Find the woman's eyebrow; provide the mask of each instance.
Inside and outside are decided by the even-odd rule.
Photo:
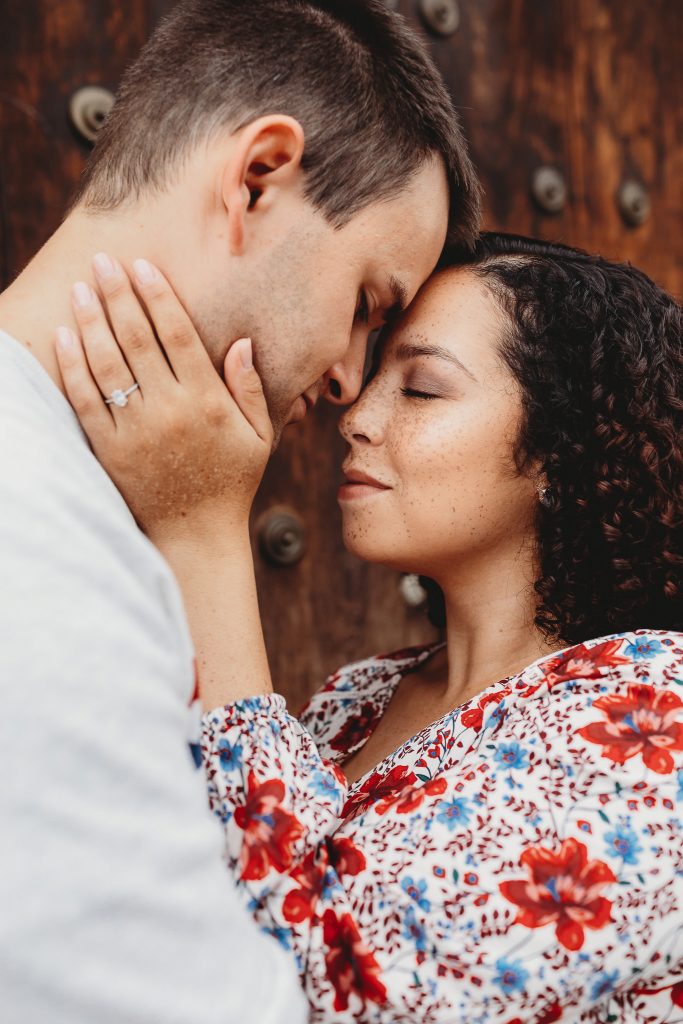
[[[468,376],[473,382],[478,383],[477,379],[467,367],[460,361],[456,355],[444,347],[436,345],[419,345],[412,343],[403,342],[396,345],[394,349],[394,357],[400,361],[406,361],[415,358],[427,356],[437,357],[453,364]]]

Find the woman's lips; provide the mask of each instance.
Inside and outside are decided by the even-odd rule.
[[[358,470],[348,469],[345,473],[345,481],[338,490],[338,502],[351,501],[376,496],[387,491],[391,488],[363,472]]]

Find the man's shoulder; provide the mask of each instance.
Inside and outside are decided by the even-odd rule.
[[[59,392],[50,393],[51,383],[32,379],[30,364],[27,374],[3,362],[2,369],[9,371],[0,384],[0,557],[5,579],[11,582],[0,594],[0,630],[15,654],[39,630],[43,649],[61,651],[71,636],[72,646],[97,645],[105,633],[117,629],[129,645],[143,622],[147,638],[188,654],[191,649],[180,597],[168,567],[137,526],[120,493],[95,458]]]

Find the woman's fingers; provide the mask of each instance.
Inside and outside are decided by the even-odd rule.
[[[271,448],[273,441],[273,430],[260,377],[253,365],[252,341],[246,338],[237,340],[231,347],[225,357],[224,370],[225,380],[231,395],[245,418],[259,437]]]
[[[72,288],[72,302],[75,316],[81,335],[86,356],[94,381],[104,398],[108,398],[115,392],[124,392],[131,388],[136,382],[116,340],[112,334],[103,309],[98,297],[90,286],[84,282],[78,282]],[[131,396],[131,400],[142,401],[139,390]]]
[[[114,420],[93,377],[80,340],[74,332],[66,327],[59,327],[56,333],[56,356],[67,396],[94,448],[116,429]]]
[[[148,387],[153,392],[170,381],[172,375],[148,318],[131,284],[129,277],[119,262],[105,253],[98,253],[92,261],[98,284],[102,293],[116,341],[134,377],[143,391]]]
[[[133,265],[137,287],[146,305],[148,312],[176,378],[182,384],[200,389],[208,384],[214,385],[216,373],[208,354],[189,316],[168,282],[159,269],[146,260],[138,259]]]

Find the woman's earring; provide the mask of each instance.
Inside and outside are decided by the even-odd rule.
[[[540,487],[538,493],[540,502],[544,508],[551,508],[553,503],[551,489],[548,485],[547,487]]]

